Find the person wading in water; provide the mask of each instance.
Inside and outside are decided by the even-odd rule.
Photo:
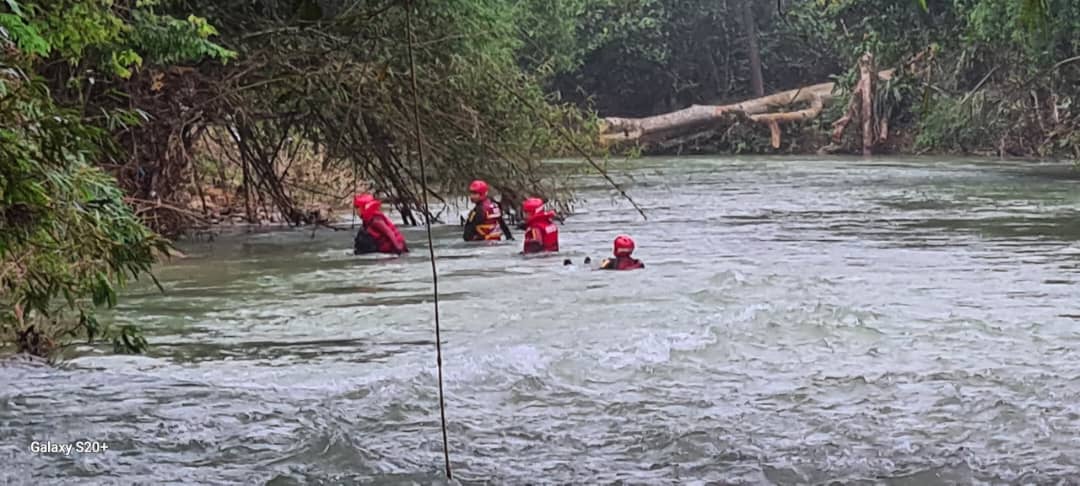
[[[354,241],[354,255],[373,253],[401,254],[410,252],[404,238],[393,223],[381,210],[381,201],[368,194],[359,194],[354,197],[354,206],[362,221],[362,226]]]
[[[465,222],[463,237],[464,241],[498,241],[504,237],[508,240],[514,239],[502,215],[499,207],[488,198],[488,184],[481,180],[475,180],[469,185],[470,199],[476,206],[471,210]]]
[[[544,201],[538,198],[529,198],[522,203],[522,213],[524,217],[526,226],[523,249],[523,254],[533,254],[547,252],[559,252],[558,228],[553,221],[555,215],[554,211],[544,211]]]
[[[629,236],[623,235],[618,235],[613,244],[614,254],[613,258],[609,258],[602,261],[599,268],[602,270],[627,270],[642,269],[645,267],[644,263],[631,257],[635,247],[635,243]]]

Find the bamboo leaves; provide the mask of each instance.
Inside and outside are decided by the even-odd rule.
[[[145,227],[126,204],[113,179],[93,165],[111,144],[107,131],[84,120],[78,111],[61,107],[43,79],[32,74],[46,54],[75,65],[96,66],[121,78],[129,76],[145,61],[135,48],[148,52],[153,62],[230,57],[228,52],[204,41],[215,32],[202,18],[182,20],[140,13],[136,29],[118,16],[109,0],[68,0],[56,2],[17,2],[5,0],[0,6],[10,11],[0,14],[0,59],[22,76],[0,75],[0,286],[0,307],[17,311],[0,313],[0,343],[37,343],[23,351],[48,355],[69,339],[83,336],[88,342],[109,339],[117,352],[139,351],[147,344],[135,326],[116,327],[101,323],[92,314],[93,307],[117,305],[119,289],[130,279],[148,273],[159,254],[168,254],[169,244]],[[102,107],[99,122],[109,129],[145,121],[138,109],[117,113]],[[82,86],[80,80],[57,79],[60,89]]]

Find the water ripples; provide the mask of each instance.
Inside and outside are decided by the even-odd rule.
[[[1069,484],[1080,472],[1080,364],[1072,283],[1077,280],[1080,197],[1071,182],[1030,174],[1012,167],[959,162],[685,158],[634,162],[630,191],[650,214],[645,223],[592,176],[580,178],[588,203],[563,226],[561,258],[520,259],[518,242],[481,247],[462,244],[454,227],[437,228],[451,457],[460,483],[797,484]],[[415,254],[399,257],[350,257],[351,234],[307,231],[268,233],[188,245],[192,257],[160,271],[167,294],[134,287],[108,319],[145,325],[154,347],[146,357],[109,356],[88,348],[63,368],[11,362],[0,367],[0,431],[1,483],[92,483],[313,484],[367,483],[426,484],[442,482],[428,266],[418,230],[406,229]],[[615,233],[633,234],[648,270],[621,274],[587,271],[580,260],[606,256]],[[107,440],[112,448],[104,455],[45,456],[28,453],[31,440],[62,442],[79,439]]]

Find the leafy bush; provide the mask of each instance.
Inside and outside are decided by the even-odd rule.
[[[28,77],[0,79],[0,91],[4,94],[0,109],[0,287],[0,342],[18,344],[19,350],[48,355],[57,345],[71,338],[112,339],[118,351],[138,351],[146,344],[133,326],[116,329],[100,325],[90,312],[95,305],[116,305],[116,289],[129,279],[148,272],[158,253],[168,251],[167,243],[144,227],[126,205],[112,178],[90,164],[99,154],[104,141],[102,131],[82,123],[76,115],[53,105],[41,80]]]
[[[117,290],[130,279],[150,274],[152,264],[171,249],[167,241],[145,227],[127,204],[114,179],[94,165],[114,150],[107,127],[120,120],[129,124],[137,120],[127,112],[108,111],[96,114],[93,124],[79,110],[61,106],[37,71],[49,60],[61,60],[80,68],[67,84],[85,82],[89,72],[106,79],[110,75],[126,78],[145,58],[134,50],[141,49],[155,62],[172,62],[209,57],[227,58],[229,53],[204,42],[214,31],[196,17],[184,22],[135,10],[136,28],[117,15],[112,0],[67,0],[32,2],[3,1],[0,5],[0,346],[13,346],[19,351],[48,356],[74,340],[93,342],[104,339],[112,342],[116,352],[139,352],[147,345],[136,326],[113,327],[99,323],[92,312],[96,307],[117,305]],[[173,29],[173,44],[157,29]]]

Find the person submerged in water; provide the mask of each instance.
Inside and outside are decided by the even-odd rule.
[[[508,240],[514,239],[502,215],[499,207],[488,198],[488,185],[483,180],[475,180],[469,185],[470,199],[476,206],[471,210],[465,222],[463,237],[465,241],[498,241],[504,237]]]
[[[530,254],[559,251],[558,234],[558,228],[553,221],[555,216],[554,211],[544,211],[544,201],[538,198],[529,198],[522,203],[522,213],[525,219],[526,227],[523,248],[523,254]]]
[[[614,254],[613,258],[604,259],[601,263],[599,269],[604,270],[627,270],[642,269],[645,267],[644,263],[637,259],[632,258],[631,255],[635,248],[635,242],[628,236],[624,235],[620,235],[615,238],[613,246],[614,250]]]
[[[368,194],[360,194],[354,197],[354,206],[361,219],[363,227],[358,232],[354,242],[354,254],[385,253],[398,255],[409,252],[406,241],[393,223],[381,210],[381,201]]]

